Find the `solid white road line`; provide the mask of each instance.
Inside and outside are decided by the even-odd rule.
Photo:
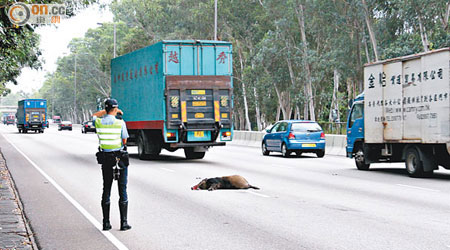
[[[440,192],[440,190],[431,189],[420,187],[407,185],[399,184],[395,184],[398,186],[411,188],[427,191],[436,192]]]
[[[173,170],[169,169],[160,167],[160,169],[170,172],[176,172]]]
[[[265,195],[255,192],[248,190],[247,191],[247,192],[252,194],[258,196],[266,198],[270,198],[270,196]]]
[[[74,199],[53,179],[48,175],[15,145],[3,134],[4,138],[26,159],[30,162],[32,166],[46,178],[61,194],[91,222],[110,242],[120,250],[127,250],[129,249],[110,232],[102,230],[102,225]]]

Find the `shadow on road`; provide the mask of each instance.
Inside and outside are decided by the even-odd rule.
[[[367,171],[372,172],[384,173],[388,174],[401,175],[407,177],[409,177],[407,171],[403,168],[371,168],[371,169]],[[420,179],[429,179],[446,180],[450,180],[450,176],[449,174],[441,173],[432,173],[434,174],[425,175],[424,177],[420,177]]]
[[[199,159],[195,160],[191,159],[187,159],[184,157],[169,155],[158,155],[158,156],[148,159],[141,161],[148,161],[164,163],[169,163],[167,162],[174,163],[183,163],[194,162],[197,164],[210,164],[214,163],[203,159]],[[138,154],[129,154],[130,158],[140,160],[138,156]]]
[[[7,132],[2,133],[5,134],[21,134],[25,135],[27,134],[31,135],[36,134],[40,134],[42,133],[34,132],[20,133],[17,131],[12,132],[14,131],[9,131]]]
[[[285,158],[286,159],[298,159],[302,158],[306,159],[313,158],[319,158],[314,155],[306,155],[302,154],[301,156],[298,156],[294,154],[290,155],[290,156]],[[273,155],[269,155],[269,157],[271,157],[284,158],[281,154],[277,154]]]

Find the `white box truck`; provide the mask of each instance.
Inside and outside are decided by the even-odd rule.
[[[450,83],[449,79],[450,61],[450,47],[437,50],[368,64],[364,67],[364,94],[360,96],[353,102],[347,125],[347,157],[354,157],[358,169],[365,170],[369,168],[370,163],[383,162],[405,162],[406,168],[410,176],[417,177],[434,171],[440,165],[450,170]]]

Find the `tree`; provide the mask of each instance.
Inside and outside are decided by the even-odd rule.
[[[10,90],[5,87],[6,83],[11,82],[16,85],[18,84],[17,79],[21,72],[21,68],[29,67],[33,69],[39,69],[41,66],[41,52],[39,48],[39,37],[34,31],[37,25],[14,26],[10,21],[7,15],[9,7],[17,1],[5,0],[0,5],[0,94],[4,96],[10,93]],[[77,1],[71,1],[65,4],[68,6],[68,16],[74,16],[74,10],[84,8],[97,0],[79,0]],[[31,0],[26,3],[31,4],[36,3],[41,4],[64,3],[64,1],[46,0]]]
[[[387,1],[365,0],[257,0],[219,0],[218,35],[220,39],[229,41],[233,43],[234,120],[236,129],[260,129],[281,119],[314,119],[321,123],[329,123],[337,110],[337,117],[343,117],[347,110],[348,102],[363,90],[363,68],[365,63],[416,53],[423,51],[450,46],[450,40],[448,24],[450,11],[448,2],[437,0],[395,0]],[[165,39],[191,39],[195,40],[212,39],[213,33],[214,0],[161,0],[149,1],[123,0],[112,2],[110,6],[118,26],[118,54],[124,54]],[[41,94],[50,97],[53,90],[55,94],[55,110],[74,116],[83,117],[95,108],[95,97],[108,95],[110,91],[110,61],[112,53],[112,24],[106,24],[101,27],[88,31],[85,37],[71,42],[71,50],[79,53],[79,70],[77,74],[77,114],[73,114],[75,109],[70,108],[70,100],[73,100],[74,54],[59,59],[57,72],[49,75]]]

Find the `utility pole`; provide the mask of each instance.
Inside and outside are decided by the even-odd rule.
[[[217,1],[219,0],[215,0],[214,11],[214,40],[217,40]]]
[[[114,58],[116,58],[116,24],[114,21],[114,50],[113,54],[114,52],[113,57]]]
[[[52,108],[51,112],[52,114],[52,118],[53,120],[54,112],[54,97],[55,99],[54,92],[54,82],[53,77],[55,76],[52,76],[51,84],[52,92],[52,102],[51,106],[52,104]]]
[[[76,93],[77,83],[76,79],[77,81],[76,75],[77,77],[77,53],[73,54],[75,55],[75,66],[74,83],[74,123],[76,123],[77,117],[76,110],[77,112],[76,101]]]
[[[113,36],[114,38],[113,47],[114,45],[113,49],[114,47],[113,52],[113,58],[116,58],[116,24],[114,21],[113,25],[114,29],[114,36]],[[105,23],[100,23],[100,22],[96,24],[103,26],[104,24]]]

